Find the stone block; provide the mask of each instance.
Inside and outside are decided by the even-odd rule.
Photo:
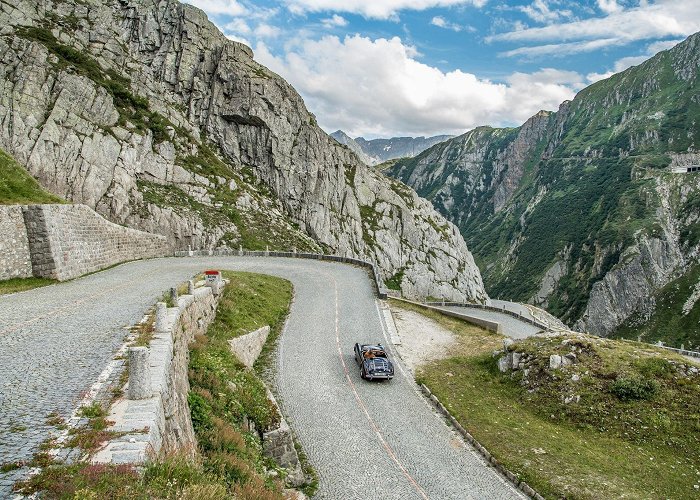
[[[259,356],[269,335],[270,328],[268,325],[242,336],[230,340],[229,342],[232,353],[247,367],[251,368]]]
[[[134,400],[144,399],[152,397],[153,393],[151,385],[151,377],[149,361],[149,350],[145,347],[131,347],[129,350],[129,379],[128,398]]]

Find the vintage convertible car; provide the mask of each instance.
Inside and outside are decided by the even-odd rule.
[[[394,370],[393,365],[387,356],[386,351],[381,344],[362,344],[356,343],[354,347],[354,353],[356,361],[360,367],[360,374],[361,378],[370,380],[379,379],[392,379],[394,375]]]

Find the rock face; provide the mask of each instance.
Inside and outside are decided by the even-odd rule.
[[[356,156],[323,133],[295,90],[282,79],[254,61],[250,48],[226,39],[199,9],[173,1],[140,0],[112,2],[107,0],[48,2],[21,1],[0,4],[0,144],[49,190],[77,203],[84,203],[115,222],[167,236],[177,249],[243,245],[247,248],[322,249],[345,256],[375,260],[386,279],[392,278],[407,295],[478,301],[487,300],[478,270],[459,232],[410,189],[367,168]]]
[[[642,322],[653,314],[661,287],[687,273],[697,259],[700,240],[697,223],[700,218],[700,175],[674,172],[673,168],[700,163],[700,112],[698,66],[700,59],[700,34],[695,34],[669,51],[662,52],[644,63],[585,88],[571,101],[564,102],[556,113],[540,112],[520,127],[510,129],[478,128],[427,150],[413,159],[398,161],[388,172],[431,200],[436,208],[459,227],[482,270],[489,294],[503,299],[526,301],[543,306],[570,325],[605,336],[613,332],[633,314]]]

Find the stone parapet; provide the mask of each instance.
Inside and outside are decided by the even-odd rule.
[[[137,400],[120,399],[112,406],[108,419],[115,423],[109,430],[126,433],[110,442],[94,456],[93,461],[101,463],[142,463],[150,458],[176,451],[196,450],[196,442],[187,400],[189,389],[188,373],[189,345],[196,335],[204,335],[215,317],[219,298],[209,287],[194,288],[194,294],[183,295],[178,298],[176,307],[167,308],[161,323],[162,328],[156,330],[148,348],[150,363],[150,385],[152,397]],[[131,392],[127,386],[126,395]]]

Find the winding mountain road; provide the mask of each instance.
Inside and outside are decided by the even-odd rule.
[[[340,499],[386,498],[391,499],[472,499],[523,498],[521,493],[504,480],[431,409],[391,348],[369,277],[364,269],[336,263],[277,258],[227,257],[157,259],[130,263],[74,281],[0,298],[0,462],[28,459],[51,429],[45,418],[53,410],[66,417],[109,362],[122,342],[128,326],[137,322],[165,289],[207,268],[243,270],[280,276],[293,282],[296,296],[279,346],[277,390],[285,414],[321,478],[317,498]],[[371,383],[361,380],[352,356],[352,345],[359,341],[383,341],[397,361],[396,379],[387,383]],[[9,493],[9,486],[18,472],[0,474],[0,498]]]

